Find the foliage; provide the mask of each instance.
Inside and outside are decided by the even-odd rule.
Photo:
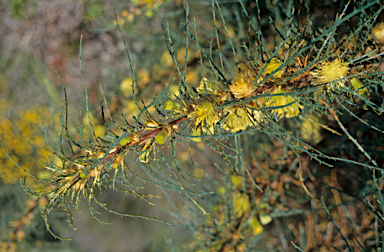
[[[82,41],[80,41],[80,69],[83,79],[89,132],[80,121],[75,137],[68,122],[68,99],[64,83],[65,104],[60,117],[62,127],[56,143],[46,140],[52,154],[60,163],[50,159],[45,166],[52,174],[51,179],[43,180],[28,172],[33,177],[46,184],[43,190],[36,190],[23,182],[23,188],[31,195],[48,199],[43,214],[47,229],[55,238],[64,239],[50,229],[48,217],[55,207],[63,207],[69,216],[70,225],[74,226],[69,202],[79,211],[80,199],[85,200],[93,217],[102,222],[96,214],[102,209],[119,216],[140,218],[171,224],[164,220],[149,216],[117,212],[98,199],[101,192],[110,189],[137,197],[153,206],[160,196],[152,186],[161,188],[171,207],[155,206],[174,217],[173,221],[191,233],[193,237],[182,247],[194,251],[256,251],[255,246],[272,251],[304,250],[329,251],[332,247],[339,249],[382,248],[379,241],[384,225],[382,145],[383,131],[381,124],[383,82],[382,45],[372,37],[378,32],[373,28],[383,8],[381,1],[348,2],[325,28],[320,28],[305,1],[295,5],[280,6],[276,15],[283,13],[286,18],[269,19],[273,29],[262,32],[263,21],[258,3],[221,4],[213,0],[211,4],[214,27],[214,38],[209,39],[190,16],[189,2],[185,3],[184,39],[183,54],[174,46],[175,37],[168,25],[163,27],[170,58],[162,55],[159,62],[173,62],[177,76],[176,81],[170,81],[163,90],[149,100],[143,91],[149,74],[135,69],[120,27],[123,23],[115,13],[116,23],[123,40],[132,75],[121,82],[120,87],[124,97],[133,96],[122,107],[121,119],[111,114],[104,91],[100,86],[102,127],[94,125],[88,102],[89,98],[81,60]],[[178,192],[195,205],[188,218],[182,216],[169,195],[164,189]],[[200,68],[199,79],[190,74],[190,63],[194,58],[199,61],[192,71]],[[199,156],[209,159],[211,154],[213,161],[204,168]],[[188,166],[183,161],[183,150],[187,154]],[[268,239],[267,243],[259,244],[262,236]],[[205,148],[202,155],[194,152],[200,148]],[[129,164],[128,159],[136,159],[136,165]],[[160,75],[161,68],[151,69]],[[306,216],[305,223],[297,215]],[[17,161],[13,159],[16,165],[25,171]],[[170,241],[169,247],[178,250]],[[203,181],[213,181],[209,186]],[[12,156],[8,149],[7,156]]]

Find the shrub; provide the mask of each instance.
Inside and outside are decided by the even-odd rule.
[[[61,117],[62,127],[56,148],[49,142],[50,150],[60,163],[48,162],[46,168],[53,173],[52,180],[47,180],[45,190],[36,191],[22,184],[28,194],[49,199],[42,213],[48,230],[55,238],[64,239],[50,230],[48,217],[54,207],[61,206],[68,212],[70,223],[74,225],[69,205],[69,200],[78,210],[81,198],[85,200],[93,217],[99,220],[97,207],[117,215],[151,220],[171,224],[164,220],[148,216],[117,212],[98,199],[98,194],[107,188],[137,197],[154,206],[159,191],[147,192],[154,186],[179,192],[196,206],[188,218],[174,212],[177,208],[167,192],[163,191],[173,209],[158,206],[191,232],[192,237],[180,251],[244,251],[253,251],[259,245],[259,249],[328,251],[333,247],[340,249],[380,248],[380,233],[383,229],[383,173],[381,141],[383,130],[380,124],[382,109],[382,45],[372,37],[378,32],[373,28],[383,8],[381,1],[349,2],[324,29],[316,22],[320,14],[312,13],[306,2],[277,6],[275,20],[269,19],[273,29],[262,32],[265,21],[260,16],[260,10],[265,6],[241,1],[237,4],[221,4],[217,1],[211,1],[215,36],[211,41],[202,40],[196,21],[190,17],[189,2],[185,4],[184,40],[185,56],[182,64],[178,58],[169,26],[164,27],[166,43],[176,69],[178,95],[168,96],[172,81],[149,101],[142,96],[140,84],[116,16],[116,23],[124,42],[132,76],[130,80],[133,99],[138,111],[134,116],[129,110],[118,119],[111,116],[106,96],[101,88],[101,112],[105,129],[105,134],[97,134],[88,107],[88,95],[83,75],[91,134],[86,134],[80,123],[78,137],[71,136],[68,123],[67,96],[65,112]],[[200,79],[193,85],[187,84],[189,50],[197,51],[200,67]],[[210,161],[209,156],[219,154],[222,159],[214,158],[210,165],[203,166],[200,157]],[[127,157],[135,159],[143,171],[128,166]],[[185,166],[180,148],[189,157],[191,164]],[[191,153],[199,148],[205,148],[202,154]],[[200,179],[212,181],[210,185],[199,182]],[[267,242],[259,243],[263,234]],[[169,242],[169,249],[178,249]],[[80,41],[80,69],[82,43]]]

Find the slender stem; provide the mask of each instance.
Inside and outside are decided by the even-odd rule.
[[[116,150],[108,154],[107,157],[98,165],[100,166],[104,163],[106,162],[112,157],[119,154],[123,151],[128,147],[132,147],[133,146],[138,145],[148,139],[155,137],[162,129],[162,127],[161,127],[157,129],[152,131],[153,132],[148,133],[140,138],[140,140],[136,141],[132,141],[127,143]],[[188,116],[184,116],[184,117],[177,119],[168,123],[171,126],[177,125],[183,122],[188,119]]]

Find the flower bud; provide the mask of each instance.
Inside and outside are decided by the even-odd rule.
[[[351,83],[353,87],[354,90],[359,90],[356,92],[360,95],[364,94],[366,90],[366,88],[361,88],[365,85],[357,78],[356,77],[352,78]]]
[[[155,140],[158,144],[163,145],[168,135],[168,132],[164,129],[162,130],[155,136]]]
[[[120,145],[124,145],[130,142],[131,142],[131,136],[127,136],[120,141]]]
[[[164,105],[164,109],[167,111],[176,110],[180,110],[180,104],[172,100],[167,100]]]

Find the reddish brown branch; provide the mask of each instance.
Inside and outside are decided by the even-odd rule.
[[[159,128],[150,132],[143,136],[137,141],[132,141],[127,143],[116,150],[108,154],[107,157],[99,164],[101,165],[106,162],[112,157],[119,154],[125,149],[128,147],[133,147],[131,146],[137,145],[143,142],[148,139],[155,137],[162,129],[162,127],[159,127]],[[171,126],[177,125],[183,122],[188,119],[188,116],[184,116],[184,117],[177,119],[168,123]]]

